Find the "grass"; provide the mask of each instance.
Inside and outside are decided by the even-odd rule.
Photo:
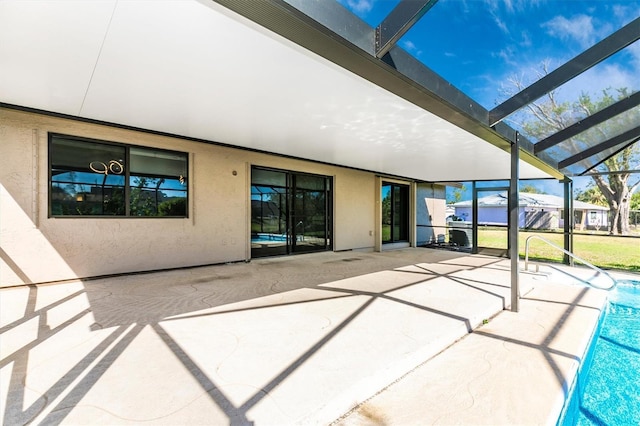
[[[574,234],[574,253],[578,256],[599,267],[640,272],[640,238],[620,237],[604,235]],[[563,262],[563,253],[539,240],[535,239],[530,241],[529,259],[557,262]],[[506,229],[479,228],[478,235],[478,245],[482,247],[507,248],[507,233]],[[526,239],[532,235],[538,235],[561,247],[565,246],[563,234],[541,232],[537,233],[531,232],[519,232],[519,256],[524,257]]]
[[[382,224],[382,241],[388,241],[390,240],[391,232],[391,225],[386,224]]]

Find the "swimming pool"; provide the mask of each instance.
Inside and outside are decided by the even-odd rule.
[[[251,241],[252,243],[275,242],[286,242],[287,240],[287,235],[275,234],[260,233],[252,236]]]
[[[573,394],[559,422],[562,426],[577,425],[581,426],[592,425],[640,425],[640,281],[628,280],[619,280],[616,289],[611,292],[606,313],[600,324],[599,331],[587,354],[575,386]]]

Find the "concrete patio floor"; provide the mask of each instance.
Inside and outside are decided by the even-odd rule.
[[[553,276],[521,273],[521,313],[506,312],[510,299],[508,259],[425,249],[408,249],[382,253],[334,252],[257,260],[253,262],[212,266],[47,285],[33,285],[0,290],[0,393],[3,424],[209,424],[213,425],[364,424],[554,424],[606,299],[606,292],[575,285],[558,284]]]

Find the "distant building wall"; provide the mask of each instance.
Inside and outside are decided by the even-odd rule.
[[[508,209],[504,207],[478,207],[478,224],[501,225],[507,225],[508,221]]]
[[[522,208],[519,209],[519,227],[525,229],[558,229],[563,227],[564,222],[560,208],[548,207],[540,208],[530,207]],[[575,225],[577,230],[607,230],[609,223],[607,210],[577,210],[575,212],[577,219]],[[507,225],[507,217],[508,213],[505,207],[497,206],[482,206],[478,208],[478,221],[480,224],[501,225]],[[455,215],[459,218],[470,221],[472,217],[472,208],[464,206],[455,208]]]
[[[608,216],[609,211],[601,210],[587,210],[586,212],[585,223],[586,229],[593,230],[607,230],[609,225]]]
[[[502,225],[506,226],[508,222],[508,211],[506,207],[498,206],[483,206],[478,208],[478,221],[480,224],[497,225]],[[472,221],[472,207],[455,207],[456,214],[455,212],[456,217],[460,218],[466,221]],[[519,226],[523,227],[525,223],[525,213],[523,209],[520,209],[519,214]]]
[[[525,216],[524,225],[519,225],[525,229],[556,229],[559,227],[560,213],[557,209],[550,209],[525,209]]]
[[[519,227],[529,229],[555,229],[559,227],[559,222],[560,214],[558,209],[550,208],[524,208],[520,207],[518,216],[519,218]],[[478,222],[482,224],[506,226],[508,222],[508,211],[506,207],[500,206],[482,206],[478,208]],[[472,207],[456,207],[456,211],[455,215],[459,218],[470,221],[472,217]]]
[[[471,221],[472,219],[472,208],[470,207],[455,207],[455,216],[459,219],[463,220],[464,221]]]

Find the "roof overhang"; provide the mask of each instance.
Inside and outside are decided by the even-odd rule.
[[[472,114],[466,113],[401,73],[408,59],[397,46],[388,54],[398,62],[393,66],[383,63],[281,1],[220,1],[223,5],[206,0],[153,2],[104,0],[88,2],[38,1],[28,2],[0,1],[0,103],[208,141],[426,181],[453,181],[503,179],[510,177],[510,130],[489,128],[473,115],[489,113],[480,107]],[[561,177],[557,171],[527,151],[523,151],[520,172],[521,178]]]

